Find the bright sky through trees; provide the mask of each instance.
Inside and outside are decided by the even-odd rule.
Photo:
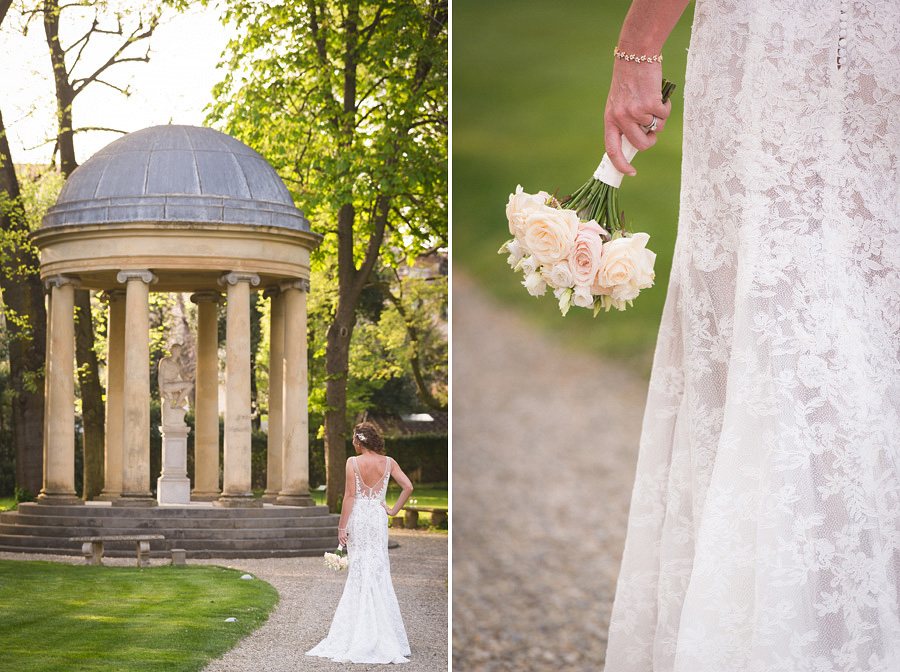
[[[206,115],[203,108],[212,101],[211,89],[224,76],[216,67],[227,40],[227,31],[219,22],[217,10],[212,7],[204,8],[198,2],[184,14],[168,8],[150,40],[150,61],[119,65],[111,69],[106,78],[116,86],[132,89],[129,98],[112,88],[96,83],[86,89],[74,106],[74,126],[99,126],[131,132],[150,126],[169,123],[201,125]],[[27,36],[22,36],[21,23],[14,6],[7,17],[0,35],[0,96],[14,161],[18,163],[49,163],[56,130],[54,87],[49,57],[40,15],[31,21]],[[115,133],[91,131],[77,134],[75,140],[77,160],[82,163],[98,150],[121,135]],[[105,60],[122,38],[110,38],[106,44],[99,41],[91,54],[86,51],[84,72],[91,72]],[[60,28],[63,47],[67,46],[84,32],[84,22],[74,28],[66,24],[68,14],[64,12]],[[130,47],[133,56],[143,56],[147,44],[138,43]],[[111,28],[115,22],[107,20]]]

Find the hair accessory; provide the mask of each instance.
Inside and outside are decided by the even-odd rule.
[[[614,49],[614,54],[615,58],[627,61],[639,63],[661,63],[663,59],[662,54],[658,54],[653,56],[632,54],[622,51],[616,46]]]
[[[361,441],[365,441],[366,439],[365,435],[361,434],[362,433],[357,433],[356,436],[357,440]]]

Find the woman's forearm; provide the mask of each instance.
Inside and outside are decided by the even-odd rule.
[[[346,530],[347,524],[355,501],[355,497],[345,497],[342,506],[342,510],[339,523],[339,530]]]
[[[397,514],[407,502],[413,490],[412,485],[407,488],[403,488],[400,494],[395,503],[394,507],[392,507],[390,515],[393,516]]]
[[[628,53],[651,56],[661,53],[663,45],[689,3],[689,0],[634,0],[624,21],[618,44],[619,49]]]

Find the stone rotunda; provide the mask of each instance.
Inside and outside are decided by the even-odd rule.
[[[82,504],[75,494],[74,443],[74,288],[101,290],[109,306],[104,499],[115,508],[154,507],[150,468],[150,410],[149,292],[189,292],[198,309],[195,420],[195,472],[191,502],[212,501],[221,515],[262,506],[251,493],[250,345],[250,299],[253,291],[263,291],[271,302],[269,433],[266,501],[276,505],[265,511],[302,506],[329,519],[320,531],[333,533],[333,518],[309,497],[308,462],[306,299],[309,288],[309,256],[320,240],[272,167],[254,150],[225,134],[209,128],[170,125],[149,128],[126,135],[99,151],[73,173],[32,239],[40,251],[42,278],[48,291],[48,326],[43,487],[36,504],[25,507],[30,513]],[[219,489],[217,304],[224,300],[226,311],[224,461],[223,483]],[[0,526],[0,547],[5,545],[9,524]]]

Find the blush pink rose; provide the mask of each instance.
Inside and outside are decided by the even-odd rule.
[[[604,231],[595,221],[581,222],[576,235],[574,247],[568,261],[576,285],[585,286],[590,286],[597,274],[600,267],[603,251],[603,237]]]

